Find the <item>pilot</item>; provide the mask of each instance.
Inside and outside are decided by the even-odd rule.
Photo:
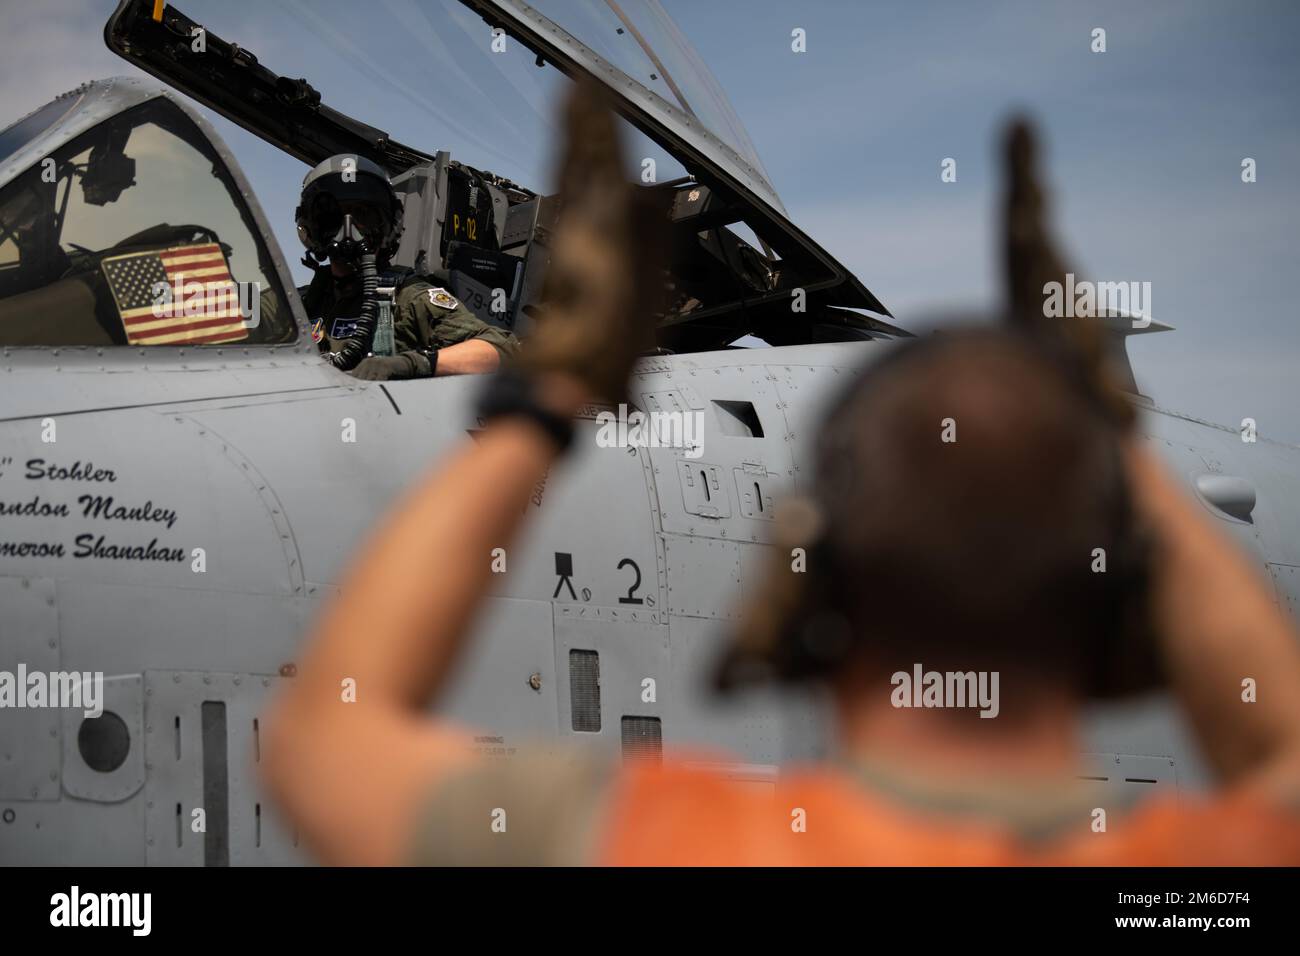
[[[570,120],[570,157],[544,307],[526,355],[489,381],[478,412],[486,426],[403,499],[401,515],[376,533],[306,647],[297,672],[264,723],[261,769],[296,827],[326,861],[353,864],[634,864],[1135,865],[1300,863],[1300,640],[1268,588],[1233,545],[1129,431],[1089,368],[1025,329],[981,329],[919,339],[900,347],[852,382],[823,427],[806,505],[778,521],[770,570],[719,668],[720,683],[817,681],[832,694],[838,726],[836,759],[783,770],[769,792],[726,778],[712,757],[623,760],[571,743],[501,761],[476,752],[467,730],[429,710],[446,692],[492,586],[489,555],[522,532],[529,493],[575,437],[568,423],[585,400],[619,401],[652,317],[652,288],[634,278],[656,249],[650,230],[609,185],[620,173],[611,127]],[[1168,686],[1222,778],[1216,790],[1194,800],[1155,793],[1131,808],[1079,776],[1080,730],[1087,698],[1159,685]],[[1242,704],[1240,679],[1253,674],[1273,690]],[[340,680],[362,687],[358,702],[339,706]]]
[[[412,379],[443,375],[491,372],[516,352],[518,341],[512,334],[479,319],[449,291],[412,272],[392,273],[391,259],[396,250],[402,227],[400,202],[383,169],[363,157],[340,155],[325,159],[306,175],[296,216],[299,237],[308,251],[304,261],[317,271],[303,298],[315,341],[335,365],[364,380]],[[375,330],[378,288],[381,283],[395,287],[392,300],[394,355],[368,355]],[[367,265],[376,273],[367,288]]]

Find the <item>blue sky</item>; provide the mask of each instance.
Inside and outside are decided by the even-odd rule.
[[[663,0],[726,89],[792,218],[862,278],[906,327],[920,329],[946,309],[987,309],[997,300],[995,146],[1001,123],[1015,109],[1038,119],[1046,144],[1057,231],[1081,277],[1152,282],[1152,315],[1178,330],[1137,338],[1131,350],[1139,382],[1161,405],[1227,424],[1254,416],[1264,434],[1300,443],[1300,329],[1291,285],[1300,271],[1300,128],[1300,5],[1287,2],[1143,2],[902,2]],[[516,104],[540,94],[461,71],[466,90],[429,82],[482,27],[465,16],[455,28],[414,0],[286,0],[258,3],[179,0],[181,10],[252,49],[274,70],[309,77],[329,102],[428,150],[442,145],[473,164],[520,176],[546,169],[550,146],[525,151],[520,144],[545,137],[546,121],[517,109],[505,127],[483,105],[494,96]],[[113,4],[104,0],[50,0],[0,9],[0,123],[16,117],[83,80],[133,71],[104,48],[101,30]],[[291,216],[304,167],[219,119],[217,128],[242,161],[290,259],[298,257]],[[1242,184],[1239,164],[1248,155],[1258,161],[1258,183]],[[807,32],[807,53],[792,53],[789,34],[797,26]],[[940,182],[940,161],[957,159],[957,183]],[[1089,51],[1094,27],[1107,30],[1107,52]]]

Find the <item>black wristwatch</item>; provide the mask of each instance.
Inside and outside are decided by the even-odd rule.
[[[438,354],[438,349],[430,348],[421,350],[415,350],[402,353],[411,361],[413,368],[413,378],[433,377],[436,373]]]
[[[511,416],[526,418],[541,428],[552,440],[561,454],[568,450],[573,440],[573,428],[571,420],[544,407],[537,399],[535,379],[514,366],[506,365],[492,376],[479,396],[476,415],[485,422],[495,418]]]

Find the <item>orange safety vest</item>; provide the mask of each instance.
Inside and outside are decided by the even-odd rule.
[[[1030,843],[1010,828],[981,820],[941,816],[885,798],[842,770],[828,769],[797,771],[766,793],[702,769],[669,764],[628,766],[615,778],[596,846],[597,863],[609,865],[780,866],[983,866],[1048,865],[1063,866],[1300,865],[1300,815],[1254,800],[1231,797],[1197,803],[1157,797],[1109,821],[1105,832],[1093,832],[1091,814],[1081,813],[1077,828],[1059,829],[1049,840]]]

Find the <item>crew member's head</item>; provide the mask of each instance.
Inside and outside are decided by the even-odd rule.
[[[982,329],[945,333],[901,345],[862,374],[832,407],[819,436],[811,492],[787,507],[778,523],[776,564],[766,597],[752,607],[719,676],[724,687],[756,676],[823,679],[842,688],[880,681],[899,671],[1000,671],[1005,695],[1009,681],[1060,696],[1111,696],[1148,687],[1156,680],[1143,622],[1145,549],[1130,512],[1119,432],[1071,370],[1024,332]],[[794,548],[805,548],[806,572],[791,570]]]
[[[388,262],[396,251],[402,230],[402,207],[385,171],[373,161],[355,155],[341,154],[324,160],[310,171],[304,180],[296,217],[299,238],[311,256],[318,262],[329,261],[335,275],[350,273],[363,254],[374,254],[382,264]]]

